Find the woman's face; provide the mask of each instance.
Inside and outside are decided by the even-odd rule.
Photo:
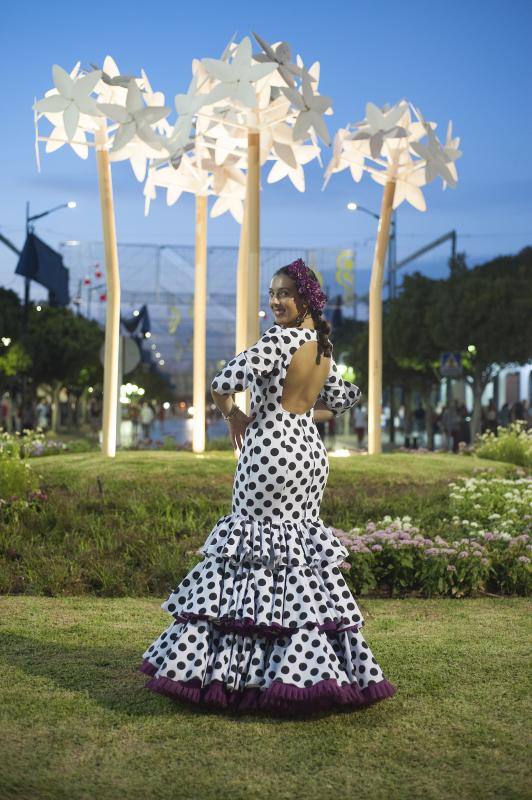
[[[282,325],[289,325],[293,323],[297,317],[303,310],[304,304],[297,291],[296,284],[294,280],[287,275],[281,274],[273,277],[269,289],[269,303],[273,313],[276,323]]]

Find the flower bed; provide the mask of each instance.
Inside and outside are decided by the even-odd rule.
[[[484,592],[511,593],[529,596],[532,582],[530,529],[531,521],[532,479],[520,477],[513,480],[484,474],[473,478],[464,478],[450,484],[449,507],[453,516],[448,521],[448,532],[443,536],[424,535],[408,516],[393,519],[388,515],[378,522],[368,522],[364,528],[356,527],[347,532],[337,529],[332,530],[350,552],[349,559],[342,564],[346,579],[356,595],[377,589],[386,590],[392,596],[414,592],[427,597],[438,595],[461,597],[472,596]]]

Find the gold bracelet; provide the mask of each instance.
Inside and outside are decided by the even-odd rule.
[[[225,415],[221,414],[225,421],[226,420],[230,419],[236,412],[239,408],[238,405],[234,403],[230,411],[227,415]]]

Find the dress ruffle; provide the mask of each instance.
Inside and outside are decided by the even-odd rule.
[[[164,694],[204,705],[245,709],[267,709],[283,711],[306,711],[328,707],[365,705],[393,695],[397,689],[385,677],[360,632],[349,631],[320,633],[301,629],[288,636],[279,636],[272,640],[262,636],[223,632],[207,621],[189,621],[180,623],[175,620],[144,654],[139,670],[151,676],[145,688]]]
[[[283,521],[277,523],[272,521],[260,521],[255,518],[246,518],[233,513],[221,517],[208,535],[201,549],[202,553],[223,558],[230,558],[234,561],[266,566],[272,568],[284,566],[295,567],[299,566],[318,567],[333,563],[337,564],[348,558],[348,551],[321,520]]]
[[[250,565],[244,562],[233,563],[230,559],[208,556],[191,570],[161,606],[178,621],[205,619],[228,631],[277,635],[286,633],[290,634],[301,628],[333,631],[348,628],[358,629],[364,625],[364,618],[336,564],[328,564],[320,569],[302,566],[272,568]]]
[[[203,686],[198,678],[186,681],[152,677],[145,686],[155,692],[190,703],[207,707],[226,708],[242,711],[272,711],[286,715],[301,714],[333,708],[355,708],[369,705],[392,696],[396,693],[397,688],[385,678],[361,690],[357,682],[340,686],[333,680],[323,680],[309,687],[302,688],[279,682],[273,683],[264,691],[252,686],[240,692],[228,691],[222,682],[217,680]],[[155,677],[157,671],[149,661],[144,660],[139,668],[141,672]]]

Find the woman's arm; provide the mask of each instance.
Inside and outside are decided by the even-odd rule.
[[[211,395],[214,403],[217,407],[222,415],[226,417],[234,404],[234,393],[230,394],[221,394],[213,389],[211,387]]]
[[[334,414],[329,409],[322,399],[318,399],[314,406],[314,412],[313,417],[314,421],[318,422],[322,422],[327,421],[333,418]]]

